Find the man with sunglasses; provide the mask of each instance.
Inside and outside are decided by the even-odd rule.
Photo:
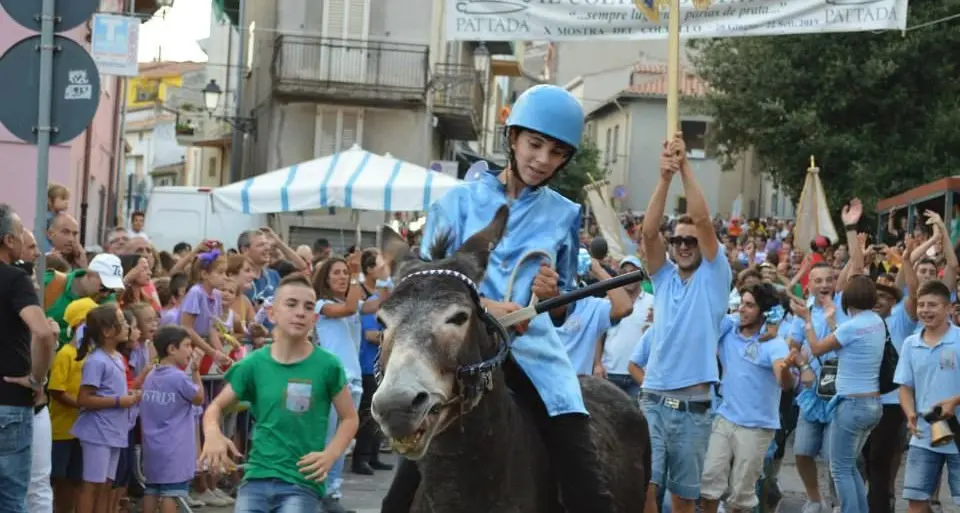
[[[700,496],[700,483],[711,427],[711,388],[720,379],[716,357],[722,319],[726,313],[732,274],[726,255],[721,249],[704,196],[688,163],[682,133],[677,133],[674,139],[665,143],[660,160],[660,180],[647,208],[643,226],[642,245],[656,293],[654,301],[655,321],[649,330],[653,332],[641,403],[649,424],[653,469],[649,497],[657,497],[657,486],[665,488],[672,494],[672,510],[677,513],[693,513],[696,501]],[[689,212],[679,217],[669,237],[670,260],[661,237],[659,222],[663,215],[670,184],[677,173],[681,178]]]

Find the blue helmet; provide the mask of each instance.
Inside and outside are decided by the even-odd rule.
[[[537,85],[525,91],[515,102],[506,123],[506,127],[519,127],[537,132],[572,146],[575,150],[579,148],[585,123],[583,110],[578,100],[568,91],[560,87],[552,85]]]

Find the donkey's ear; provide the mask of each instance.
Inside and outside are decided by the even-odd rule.
[[[406,262],[419,260],[415,253],[401,235],[388,226],[383,226],[381,229],[381,253],[385,262],[389,267],[393,275],[399,275],[398,271]]]
[[[504,234],[509,216],[509,210],[507,205],[499,207],[491,223],[468,239],[457,252],[457,256],[472,259],[478,268],[479,276],[472,276],[475,280],[479,281],[485,273],[491,252],[499,243]]]

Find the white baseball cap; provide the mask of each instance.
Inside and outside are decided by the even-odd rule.
[[[87,266],[87,270],[98,274],[104,287],[108,289],[120,290],[124,289],[122,265],[120,259],[116,255],[105,253],[101,253],[94,257]]]

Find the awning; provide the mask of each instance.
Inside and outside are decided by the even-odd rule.
[[[215,189],[212,194],[215,206],[250,214],[295,212],[333,207],[341,207],[362,210],[392,212],[427,211],[431,204],[460,182],[456,179],[389,156],[383,156],[363,150],[355,145],[350,150],[287,167]]]

